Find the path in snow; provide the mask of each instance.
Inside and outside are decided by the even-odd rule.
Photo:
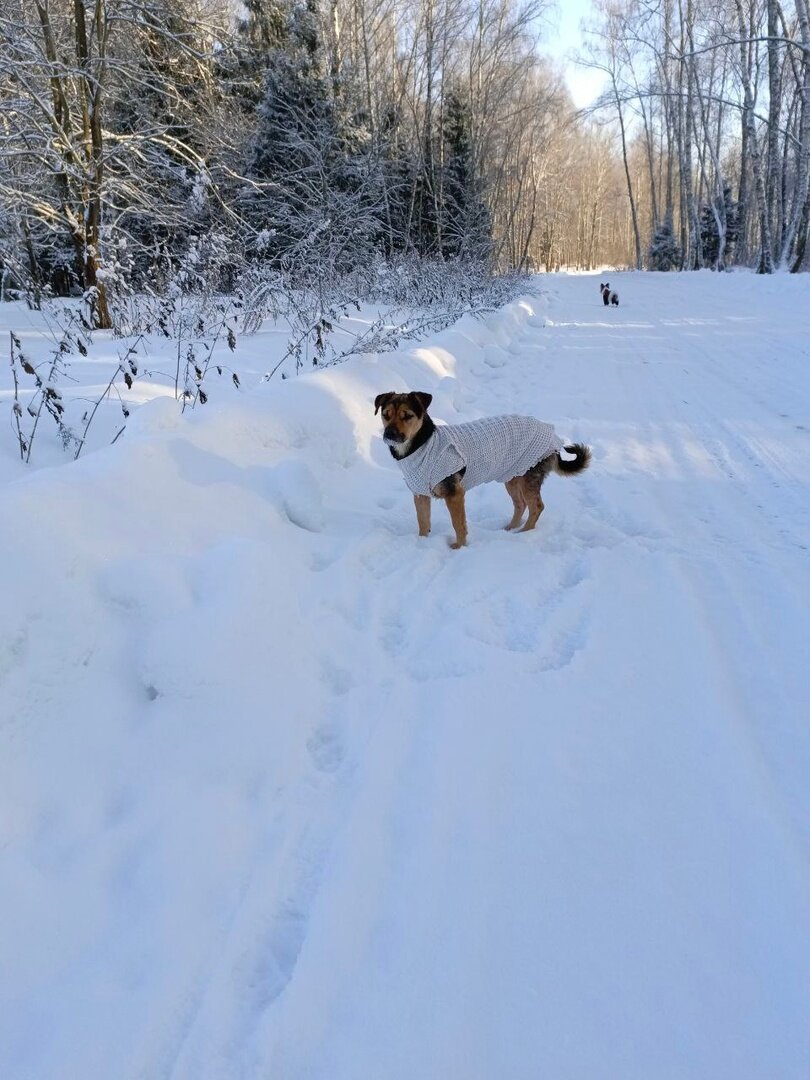
[[[100,551],[88,561],[83,523],[75,522],[77,555],[55,569],[53,587],[97,596],[70,645],[41,641],[44,606],[6,654],[17,734],[8,772],[23,799],[13,852],[10,988],[0,1022],[15,1077],[147,1077],[306,1080],[598,1080],[805,1078],[810,1060],[810,736],[807,729],[810,352],[805,329],[808,281],[704,275],[623,275],[619,311],[603,309],[593,276],[544,278],[547,295],[481,326],[467,322],[404,359],[360,362],[212,416],[188,430],[161,410],[129,448],[84,465],[85,499],[102,502],[130,476],[129,500],[149,508],[133,540],[101,511],[87,526]],[[593,470],[578,479],[549,478],[539,530],[524,536],[503,534],[510,504],[494,486],[470,495],[471,547],[454,554],[441,506],[428,541],[417,540],[411,499],[375,434],[369,403],[377,391],[408,385],[435,393],[434,414],[447,421],[505,411],[531,412],[594,448]],[[79,751],[48,750],[59,715],[78,724]],[[47,502],[60,498],[63,472],[34,479]],[[38,490],[17,486],[15,509]],[[84,654],[94,678],[75,675]]]

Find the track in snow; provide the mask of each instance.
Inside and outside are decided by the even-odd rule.
[[[604,310],[592,276],[544,278],[547,297],[527,318],[451,330],[394,370],[400,385],[420,376],[442,420],[524,410],[555,423],[562,436],[594,446],[594,466],[581,478],[548,480],[545,512],[535,534],[505,535],[509,504],[503,489],[487,488],[470,495],[471,547],[456,554],[446,548],[449,524],[436,506],[431,539],[417,540],[410,497],[374,439],[365,457],[327,475],[322,529],[298,533],[294,558],[280,570],[258,540],[219,539],[223,551],[201,555],[215,588],[144,615],[137,648],[143,677],[159,685],[163,722],[180,725],[166,760],[183,763],[188,739],[195,742],[188,797],[220,754],[229,823],[245,849],[226,856],[227,833],[215,841],[210,874],[195,858],[188,890],[172,891],[183,878],[183,830],[147,875],[157,925],[139,923],[131,948],[173,948],[173,904],[192,911],[177,962],[143,967],[129,954],[106,959],[80,942],[78,970],[40,981],[53,996],[44,1015],[59,1018],[50,1050],[13,1043],[18,1077],[273,1077],[277,1080],[501,1080],[800,1079],[810,1063],[810,738],[808,734],[808,365],[806,281],[701,275],[626,275],[619,310]],[[359,416],[392,375],[384,360],[315,379]],[[191,634],[233,640],[227,665],[191,659],[196,677],[187,684],[160,660]],[[140,889],[137,842],[162,850],[147,828],[130,836],[135,864],[108,899],[114,932],[127,934],[125,913]],[[261,497],[263,480],[242,462],[223,468],[201,506],[217,506],[233,487]],[[108,1029],[93,1048],[75,1046],[67,1032],[97,1030],[93,1002],[109,979],[117,989]],[[135,776],[120,813],[146,819],[163,808]],[[212,467],[195,465],[199,447],[180,459],[185,483],[204,485]],[[198,828],[220,829],[215,800]],[[129,612],[116,577],[114,604]]]

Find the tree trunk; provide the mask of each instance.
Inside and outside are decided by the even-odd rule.
[[[628,162],[626,136],[622,106],[615,75],[611,72],[612,85],[616,104],[621,136],[622,156],[630,205],[635,249],[635,266],[639,271],[642,267],[642,259],[637,210]]]
[[[779,235],[780,220],[781,168],[781,157],[779,145],[779,127],[782,84],[779,60],[779,46],[776,39],[778,32],[778,7],[777,0],[767,0],[767,29],[768,39],[767,48],[768,70],[769,107],[767,134],[766,190],[766,210],[771,240],[771,258],[777,258],[777,253],[774,246]]]
[[[741,0],[735,0],[735,6],[737,11],[740,42],[741,71],[744,93],[743,121],[747,129],[757,205],[757,214],[760,225],[760,252],[757,273],[773,273],[772,244],[764,177],[754,114],[754,98],[749,69],[745,37],[745,23]]]
[[[795,0],[803,49],[802,57],[801,109],[800,116],[800,146],[795,185],[795,191],[791,213],[787,224],[780,254],[780,263],[786,262],[798,238],[803,250],[792,266],[794,272],[798,270],[803,260],[808,218],[810,210],[810,0]],[[799,228],[804,223],[804,232]]]

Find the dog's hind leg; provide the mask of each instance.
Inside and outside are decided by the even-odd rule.
[[[544,503],[541,496],[541,487],[548,473],[552,470],[555,459],[553,454],[541,461],[517,480],[520,485],[522,495],[529,509],[529,515],[526,522],[520,532],[530,531],[534,529],[540,516],[544,509]]]
[[[526,508],[526,503],[522,491],[522,482],[520,476],[512,479],[505,484],[506,489],[512,500],[514,508],[513,516],[511,520],[504,528],[508,531],[516,529],[520,524]]]
[[[524,497],[529,510],[529,514],[526,523],[519,531],[524,532],[533,530],[544,508],[544,504],[540,492],[540,486],[535,478],[521,477],[521,483]]]

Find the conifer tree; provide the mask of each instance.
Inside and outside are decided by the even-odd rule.
[[[667,215],[663,222],[659,224],[654,233],[648,251],[648,268],[655,271],[668,271],[680,268],[682,257],[681,250],[674,236],[671,216]]]
[[[359,253],[374,243],[380,232],[379,194],[363,128],[350,105],[344,107],[335,97],[336,81],[328,76],[319,35],[316,1],[311,0],[291,12],[284,46],[270,51],[263,93],[257,112],[257,130],[248,174],[262,184],[258,194],[252,190],[247,197],[247,211],[261,238],[256,253],[272,260],[300,260],[307,254],[317,254],[320,260],[327,251],[336,266],[345,268],[356,262]],[[345,101],[351,103],[350,90],[345,91]]]
[[[443,172],[441,238],[442,253],[447,257],[467,256],[485,260],[489,257],[491,246],[491,227],[490,216],[482,196],[482,186],[476,174],[471,136],[469,110],[460,94],[454,90],[448,94],[445,104],[444,140],[445,160]]]

